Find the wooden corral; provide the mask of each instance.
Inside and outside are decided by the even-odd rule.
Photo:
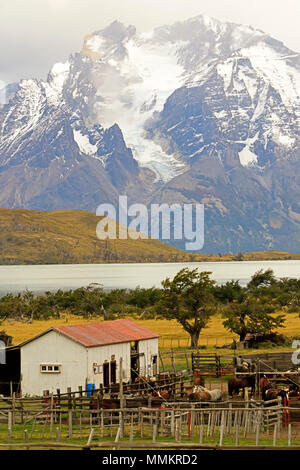
[[[293,365],[292,358],[292,353],[288,352],[280,352],[276,353],[253,354],[245,355],[245,359],[249,359],[253,360],[253,362],[257,364],[257,368],[258,372],[264,372],[277,371],[281,372],[290,370],[296,367],[294,363]]]
[[[145,449],[149,441],[153,444],[165,437],[169,439],[169,446],[173,443],[196,442],[203,446],[217,444],[222,449],[225,439],[229,439],[236,448],[240,448],[240,441],[248,439],[258,447],[261,438],[271,440],[270,445],[276,446],[277,441],[283,434],[287,435],[287,446],[292,445],[292,423],[285,420],[285,413],[291,413],[293,408],[286,409],[279,400],[267,403],[251,400],[244,403],[229,400],[216,404],[209,403],[196,405],[191,403],[178,402],[165,404],[159,408],[151,406],[128,407],[127,399],[124,407],[118,409],[90,408],[92,397],[85,397],[86,390],[80,398],[60,397],[60,402],[52,395],[41,400],[25,399],[19,399],[0,401],[0,414],[2,422],[7,424],[8,441],[7,446],[11,449],[16,441],[13,437],[15,424],[23,424],[23,446],[34,447],[32,440],[39,436],[42,440],[45,435],[55,435],[57,443],[66,439],[86,438],[90,445],[101,447],[101,442],[110,437],[116,443],[120,440],[128,438],[131,443],[136,439],[143,442]]]
[[[220,356],[216,354],[214,355],[205,355],[201,353],[197,352],[196,353],[192,352],[191,354],[192,366],[192,371],[207,372],[214,372],[215,376],[220,376],[222,368],[221,365],[221,360]]]

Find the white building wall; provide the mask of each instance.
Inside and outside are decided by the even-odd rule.
[[[85,389],[86,382],[95,384],[96,388],[103,383],[103,362],[112,362],[113,356],[116,363],[116,381],[119,382],[119,368],[120,358],[123,357],[123,381],[130,381],[131,374],[130,342],[124,343],[87,348],[63,335],[55,331],[51,331],[26,344],[21,349],[21,386],[23,395],[42,395],[44,389],[54,393],[59,388],[62,393],[66,393],[68,386],[77,391],[80,385]],[[138,341],[138,352],[145,355],[140,357],[140,374],[153,376],[152,360],[154,355],[158,355],[158,339]],[[40,368],[41,364],[61,364],[61,373],[41,373]]]
[[[79,384],[85,388],[85,379],[87,376],[87,351],[85,347],[54,331],[51,331],[21,347],[21,384],[22,394],[37,395],[41,395],[45,389],[55,393],[58,387],[63,394],[67,391],[67,387],[71,387],[74,390],[78,390]],[[40,364],[45,363],[62,364],[61,373],[40,373]]]
[[[153,372],[152,359],[155,354],[157,357],[157,373],[159,365],[158,361],[158,338],[153,339],[143,340],[139,341],[138,346],[138,350],[139,354],[144,353],[144,356],[140,356],[140,374],[146,376],[152,376]]]
[[[94,347],[88,348],[88,379],[89,383],[94,383],[98,389],[99,384],[103,384],[103,370],[102,366],[105,361],[110,362],[112,361],[112,357],[113,355],[116,362],[116,381],[119,382],[119,370],[120,358],[122,357],[123,380],[127,382],[130,380],[130,342],[126,343],[123,343],[111,345],[107,345],[98,347]],[[96,370],[94,373],[94,367]],[[94,364],[97,366],[95,368]]]

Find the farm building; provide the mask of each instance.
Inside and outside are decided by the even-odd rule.
[[[58,388],[64,394],[69,386],[74,390],[78,390],[78,386],[94,388],[93,383],[97,389],[101,383],[105,388],[119,381],[119,370],[120,358],[122,358],[123,382],[132,381],[137,375],[151,376],[158,373],[158,335],[128,319],[120,320],[53,327],[20,345],[20,374],[22,395],[41,395],[45,389],[55,393]]]

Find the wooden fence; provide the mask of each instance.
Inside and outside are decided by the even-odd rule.
[[[280,401],[276,400],[267,403],[251,401],[245,403],[243,407],[241,402],[228,402],[225,407],[220,403],[201,403],[201,408],[194,404],[170,404],[163,408],[152,408],[148,407],[113,409],[99,409],[95,410],[79,409],[62,410],[55,408],[33,408],[20,418],[21,410],[15,410],[15,416],[11,410],[2,410],[1,414],[7,424],[7,443],[1,443],[0,447],[17,448],[24,447],[28,449],[40,447],[45,448],[57,447],[72,448],[117,448],[248,448],[268,448],[259,444],[260,439],[270,439],[270,446],[276,447],[278,440],[283,439],[282,434],[285,430],[287,446],[292,448],[292,424],[288,423],[286,428],[283,427],[285,423],[283,419],[284,409]],[[70,441],[88,439],[85,444]],[[56,441],[41,441],[49,437]],[[16,424],[22,424],[21,429]],[[249,444],[244,443],[248,438]],[[290,406],[289,412],[293,411]]]

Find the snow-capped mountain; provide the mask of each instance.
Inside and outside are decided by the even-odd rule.
[[[5,85],[5,83],[0,80],[0,108],[6,104],[7,104],[10,99],[16,92],[18,88],[18,84],[16,83]]]
[[[94,210],[103,201],[115,202],[119,194],[127,194],[132,202],[203,202],[206,209],[206,239],[204,251],[216,252],[279,248],[299,251],[300,205],[299,171],[300,165],[300,56],[261,31],[245,26],[220,22],[204,15],[190,20],[160,27],[148,33],[138,34],[133,26],[126,27],[118,22],[85,37],[82,51],[73,55],[63,64],[54,65],[46,81],[30,80],[21,81],[11,95],[9,102],[0,108],[0,206],[46,209],[69,208]]]

